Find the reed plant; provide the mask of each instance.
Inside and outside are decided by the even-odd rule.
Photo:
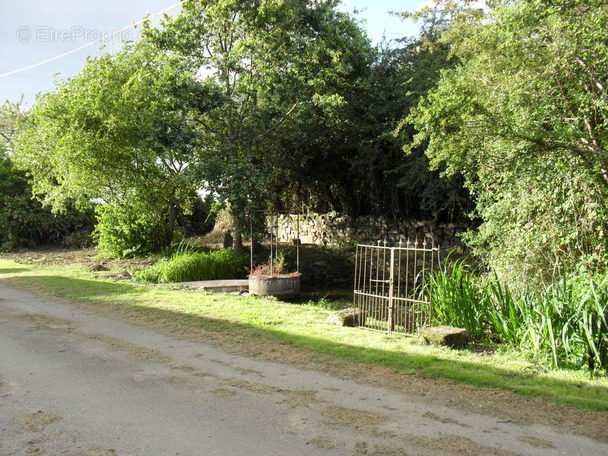
[[[434,318],[436,323],[457,326],[467,329],[472,339],[481,342],[494,342],[524,350],[539,361],[552,367],[587,368],[596,373],[607,373],[608,366],[608,275],[594,277],[588,274],[566,275],[536,290],[512,290],[495,275],[485,279],[475,276],[475,271],[461,259],[439,269],[432,277]]]
[[[144,282],[159,283],[171,283],[205,280],[240,278],[245,276],[245,267],[247,263],[247,256],[236,253],[233,249],[214,250],[207,252],[195,251],[191,249],[181,249],[169,257],[162,259],[155,264],[136,273],[136,278]]]
[[[488,328],[487,323],[487,315],[488,299],[486,287],[475,282],[474,272],[464,259],[458,259],[452,263],[448,257],[431,278],[432,291],[433,313],[435,321],[438,324],[461,327],[467,330],[472,339],[481,340],[486,337]]]
[[[608,303],[608,276],[598,279],[586,274],[572,276],[568,275],[562,277],[534,292],[522,290],[515,299],[506,286],[500,284],[495,277],[488,288],[491,292],[492,311],[491,316],[492,332],[500,343],[522,348],[539,357],[545,357],[548,363],[555,367],[565,366],[579,368],[586,365],[593,371],[599,372],[607,369],[608,329],[606,322],[606,314]]]

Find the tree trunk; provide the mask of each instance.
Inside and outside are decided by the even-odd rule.
[[[170,246],[173,240],[173,235],[175,230],[178,210],[175,206],[169,208],[166,220],[163,225],[164,231],[164,237],[163,241],[165,246]]]
[[[239,234],[235,232],[233,235],[233,248],[236,253],[243,253],[243,247],[242,238],[241,234]]]

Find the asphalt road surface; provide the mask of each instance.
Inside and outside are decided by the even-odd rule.
[[[410,397],[379,387],[359,384],[320,373],[232,355],[212,346],[169,338],[152,330],[95,315],[69,305],[0,285],[0,455],[150,456],[155,455],[266,455],[414,455],[418,456],[465,455],[608,455],[608,444],[543,426],[520,426],[507,420],[424,403],[424,398]]]

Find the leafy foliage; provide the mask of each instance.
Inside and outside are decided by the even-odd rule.
[[[222,92],[225,102],[201,118],[200,123],[206,130],[202,138],[200,151],[205,161],[205,179],[216,193],[229,202],[238,230],[244,228],[244,216],[247,206],[253,201],[261,205],[270,173],[274,165],[272,151],[273,133],[305,102],[318,92],[340,65],[340,52],[325,39],[332,34],[332,25],[338,24],[334,1],[310,2],[306,0],[246,2],[198,0],[184,4],[180,15],[175,18],[166,18],[160,29],[146,29],[146,35],[161,48],[179,56],[207,84],[212,85]]]
[[[401,145],[415,134],[414,128],[402,128],[398,135],[394,134],[403,114],[418,102],[419,97],[435,86],[441,69],[453,66],[453,61],[448,59],[447,47],[433,47],[427,44],[437,39],[437,33],[446,25],[439,19],[432,23],[429,19],[422,37],[401,40],[379,48],[372,48],[355,23],[340,23],[343,36],[350,36],[351,46],[342,51],[341,60],[345,68],[324,85],[331,95],[315,97],[313,103],[301,103],[282,129],[275,154],[277,166],[269,190],[276,195],[274,204],[284,210],[300,210],[303,204],[319,212],[335,211],[355,216],[366,215],[407,218],[433,218],[454,221],[470,210],[469,196],[459,177],[442,178],[439,172],[429,170],[429,161],[422,146],[410,155],[403,155]]]
[[[19,248],[32,248],[45,245],[58,245],[75,248],[87,247],[91,243],[90,234],[94,221],[94,217],[90,211],[82,213],[69,206],[60,214],[52,214],[48,208],[44,208],[38,201],[32,199],[31,191],[24,173],[15,168],[10,159],[0,159],[0,250],[13,250]]]
[[[93,232],[93,237],[97,243],[97,247],[102,250],[103,254],[111,258],[128,258],[145,256],[163,251],[180,241],[184,237],[190,235],[195,236],[205,234],[213,228],[213,221],[210,215],[210,199],[203,200],[193,195],[189,213],[181,212],[178,219],[179,229],[174,231],[171,244],[167,245],[165,238],[164,228],[153,210],[146,204],[134,199],[122,204],[105,203],[96,207],[97,223]]]
[[[592,268],[602,268],[605,263],[607,214],[605,204],[608,187],[608,164],[604,147],[608,132],[606,125],[607,104],[608,50],[605,45],[608,38],[608,8],[604,2],[591,0],[577,2],[535,0],[489,2],[486,9],[475,8],[468,3],[440,2],[453,16],[450,29],[442,36],[460,62],[457,67],[443,72],[439,86],[427,96],[408,118],[419,132],[411,148],[428,143],[427,153],[435,167],[445,166],[448,174],[462,173],[477,202],[476,214],[485,222],[477,233],[469,233],[468,239],[502,278],[513,284],[549,282],[581,262]]]
[[[437,31],[446,25],[439,20],[430,24],[421,40],[405,40],[396,48],[374,49],[354,18],[338,10],[336,0],[314,1],[305,0],[245,2],[199,0],[185,3],[179,17],[166,18],[158,29],[147,26],[144,41],[88,61],[78,76],[58,84],[58,89],[39,98],[32,115],[18,136],[18,162],[33,176],[33,194],[58,212],[71,200],[86,208],[95,200],[109,207],[101,210],[96,239],[108,255],[129,255],[157,250],[172,243],[178,225],[186,223],[197,203],[196,190],[206,185],[223,200],[229,200],[237,231],[244,231],[247,208],[301,209],[303,203],[316,210],[336,210],[354,215],[377,214],[399,217],[434,217],[452,220],[465,213],[469,198],[458,179],[445,180],[429,169],[422,147],[408,157],[400,152],[400,142],[414,133],[405,127],[398,138],[393,135],[402,113],[436,83],[440,69],[450,65],[445,46],[434,53],[420,44],[436,39]],[[147,206],[140,220],[125,211]]]
[[[245,215],[249,206],[300,211],[303,204],[317,211],[333,210],[354,215],[375,214],[406,217],[433,216],[455,219],[461,215],[469,200],[458,179],[440,180],[439,173],[428,171],[428,160],[421,149],[414,157],[405,157],[393,132],[405,110],[436,83],[439,69],[447,65],[447,50],[435,53],[416,51],[419,41],[406,42],[399,50],[375,50],[358,23],[349,15],[340,11],[335,0],[313,1],[306,0],[245,2],[199,0],[187,2],[177,18],[167,18],[159,29],[148,28],[145,33],[159,48],[178,55],[201,80],[222,92],[225,102],[198,119],[203,128],[199,149],[204,161],[204,178],[214,192],[229,201],[238,231],[243,229]]]
[[[94,220],[91,212],[78,213],[70,203],[62,214],[53,214],[32,198],[31,188],[24,172],[16,168],[11,156],[11,150],[13,146],[13,141],[21,122],[27,113],[21,110],[21,102],[15,103],[6,102],[0,108],[0,250],[10,250],[26,247],[30,248],[42,245],[62,245],[70,247],[86,247],[90,242],[90,233]]]
[[[97,206],[96,211],[98,221],[93,232],[93,237],[97,243],[97,247],[109,258],[128,258],[142,256],[160,251],[166,244],[164,238],[163,228],[155,214],[149,206],[134,199],[133,201],[121,204],[103,204]]]
[[[181,211],[188,210],[200,180],[195,149],[200,136],[193,124],[195,116],[221,103],[221,96],[213,89],[194,81],[194,76],[186,71],[177,60],[159,52],[143,41],[135,45],[126,45],[116,55],[106,54],[89,61],[77,76],[59,84],[56,90],[40,97],[25,127],[20,131],[15,147],[20,164],[32,173],[34,194],[57,211],[65,206],[66,201],[75,200],[82,206],[90,205],[92,199],[100,200],[114,208],[101,212],[101,216],[114,219],[120,214],[125,215],[124,226],[129,226],[137,215],[117,208],[146,207],[144,224],[149,227],[153,224],[154,237],[147,228],[147,234],[136,240],[153,242],[150,246],[134,245],[134,249],[152,250],[159,243],[166,246],[172,242],[177,220]],[[97,231],[101,246],[112,251],[124,251],[123,247],[113,248],[117,233],[102,223],[102,227]],[[116,233],[111,239],[102,239],[105,233]]]

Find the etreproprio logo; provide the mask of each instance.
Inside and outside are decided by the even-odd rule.
[[[67,29],[59,29],[48,26],[38,26],[36,27],[22,26],[17,29],[16,34],[17,39],[22,42],[27,42],[31,41],[52,43],[67,42],[88,42],[103,41],[113,39],[124,41],[133,41],[136,37],[136,32],[133,28],[114,30],[114,31],[90,29],[80,26],[73,26]]]

